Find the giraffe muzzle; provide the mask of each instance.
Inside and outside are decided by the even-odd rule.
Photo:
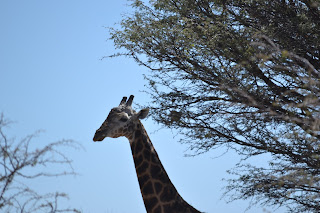
[[[97,130],[93,138],[93,140],[94,142],[101,141],[105,138],[105,136],[101,131]]]

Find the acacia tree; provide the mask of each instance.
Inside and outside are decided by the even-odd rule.
[[[269,166],[259,167],[241,162],[230,172],[238,176],[230,181],[226,189],[232,200],[237,199],[253,199],[255,204],[278,206],[286,206],[290,212],[320,212],[320,206],[320,81],[320,2],[315,0],[276,0],[272,1],[260,0],[152,0],[148,3],[137,0],[132,3],[134,13],[123,18],[120,29],[111,29],[111,39],[121,51],[113,56],[129,56],[150,70],[150,74],[146,76],[152,101],[149,106],[153,111],[153,119],[167,127],[177,129],[185,135],[183,142],[188,143],[194,154],[199,154],[223,146],[229,149],[233,149],[245,159],[259,155],[270,155]]]
[[[62,208],[59,204],[61,199],[65,199],[68,198],[67,194],[62,192],[58,192],[43,194],[38,193],[27,184],[28,181],[38,179],[42,177],[56,177],[76,174],[73,169],[71,163],[73,162],[60,150],[63,148],[81,148],[78,144],[70,140],[63,140],[56,142],[50,143],[42,147],[38,146],[32,143],[34,138],[37,134],[33,134],[24,138],[18,142],[12,138],[8,138],[4,129],[9,126],[10,122],[6,120],[2,114],[0,116],[0,212],[11,213],[15,212],[23,213],[46,212],[54,213],[61,212],[80,212],[79,210],[72,208]],[[58,171],[58,170],[51,171],[55,165],[60,165],[62,170]]]

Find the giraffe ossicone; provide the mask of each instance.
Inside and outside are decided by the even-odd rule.
[[[143,109],[136,113],[132,108],[133,96],[132,94],[127,101],[127,97],[123,97],[118,107],[113,108],[101,126],[96,132],[92,141],[101,141],[107,137],[116,138],[121,136],[125,136],[129,140],[141,193],[147,213],[201,213],[185,201],[179,194],[169,178],[145,129],[140,120],[147,117],[149,109]]]

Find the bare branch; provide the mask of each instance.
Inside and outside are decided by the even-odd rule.
[[[66,193],[49,193],[42,196],[23,183],[23,180],[30,179],[36,179],[40,177],[54,177],[70,175],[77,175],[72,166],[72,160],[65,155],[61,150],[67,148],[78,149],[82,148],[81,145],[71,140],[63,140],[47,144],[41,147],[34,148],[33,142],[34,137],[38,136],[39,132],[37,132],[24,138],[18,142],[13,139],[8,139],[3,129],[11,122],[6,121],[1,113],[0,120],[0,165],[1,169],[0,176],[0,210],[6,212],[18,212],[23,213],[43,211],[46,212],[81,212],[77,210],[69,208],[60,208],[57,201],[61,198],[67,198]],[[61,171],[51,172],[52,166],[60,165]]]

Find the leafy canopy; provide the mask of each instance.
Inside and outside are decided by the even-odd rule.
[[[255,155],[271,154],[271,159],[268,167],[256,167],[252,165],[240,163],[231,173],[235,174],[240,178],[229,181],[227,189],[232,199],[254,199],[256,203],[283,206],[287,206],[291,212],[309,211],[320,212],[320,97],[320,2],[313,0],[277,0],[273,1],[257,0],[193,0],[153,0],[147,3],[138,0],[131,2],[135,12],[122,20],[120,29],[111,29],[112,39],[117,47],[125,52],[117,54],[130,56],[151,71],[146,78],[149,84],[149,93],[154,100],[150,105],[154,119],[165,126],[176,129],[186,136],[183,141],[189,144],[195,155],[223,146],[236,151],[246,159]]]

